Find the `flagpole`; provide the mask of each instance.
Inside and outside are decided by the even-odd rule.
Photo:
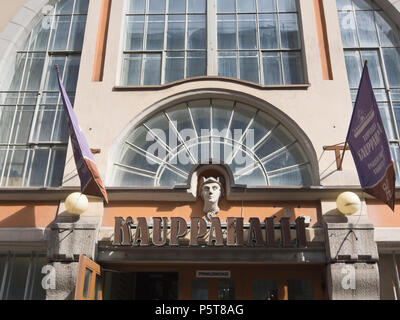
[[[340,163],[338,169],[340,171],[342,170],[342,166],[345,153],[346,149],[347,149],[348,141],[347,142],[348,138],[349,132],[351,125],[352,119],[351,119],[347,135],[346,136],[345,144],[344,145],[344,149],[342,154]],[[365,62],[363,70],[364,70],[365,66],[368,66],[368,60],[365,60]],[[352,117],[353,119],[353,114]],[[357,102],[357,99],[356,100]]]

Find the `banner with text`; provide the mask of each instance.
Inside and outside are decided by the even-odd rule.
[[[366,62],[364,67],[349,129],[346,141],[349,144],[358,173],[361,185],[364,190],[378,199],[384,201],[393,211],[395,203],[395,181],[396,177],[389,144],[372,87]]]

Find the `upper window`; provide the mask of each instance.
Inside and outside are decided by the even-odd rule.
[[[234,183],[251,187],[262,186],[308,186],[313,183],[310,162],[300,144],[284,125],[264,112],[251,106],[235,101],[215,99],[189,101],[166,109],[154,115],[134,128],[129,134],[121,147],[120,153],[114,164],[112,186],[156,187],[161,186],[172,187],[178,185],[186,185],[192,169],[198,164],[224,164],[229,167],[234,178]]]
[[[58,186],[62,184],[62,180],[67,149],[68,139],[68,131],[55,72],[54,65],[58,63],[67,92],[73,101],[77,81],[88,6],[88,0],[61,0],[54,5],[51,10],[33,29],[27,39],[23,48],[16,53],[15,69],[9,80],[10,86],[1,88],[0,95],[0,187],[31,187]]]
[[[337,6],[345,58],[349,82],[353,103],[355,102],[364,63],[367,59],[371,81],[382,118],[391,147],[396,166],[397,178],[396,184],[400,183],[399,175],[400,169],[400,151],[399,147],[400,139],[400,36],[399,28],[388,17],[374,1],[366,0],[337,0]]]
[[[123,57],[123,69],[121,81],[123,85],[158,85],[196,76],[216,75],[250,81],[263,85],[304,84],[304,76],[297,4],[296,0],[138,0],[129,0],[126,17],[126,30]]]

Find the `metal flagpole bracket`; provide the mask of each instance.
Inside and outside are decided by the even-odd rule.
[[[326,151],[335,151],[336,163],[338,172],[339,171],[343,171],[342,166],[344,155],[346,150],[349,150],[349,145],[348,147],[347,141],[345,144],[341,143],[336,145],[328,146],[323,146],[323,150]],[[341,151],[343,150],[342,156],[339,152]]]

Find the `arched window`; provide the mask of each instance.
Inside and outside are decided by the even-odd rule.
[[[400,184],[399,175],[400,169],[399,165],[400,155],[399,145],[400,139],[400,33],[398,28],[374,1],[366,0],[337,0],[337,6],[349,82],[353,103],[355,101],[364,61],[368,59],[368,66],[372,84],[387,134],[390,141],[393,157],[395,157],[397,177],[397,184]]]
[[[112,186],[151,187],[186,185],[192,169],[199,164],[225,164],[230,168],[235,184],[245,185],[249,187],[264,186],[308,186],[312,184],[311,164],[298,141],[281,123],[261,110],[246,104],[236,101],[216,99],[200,99],[186,102],[166,109],[152,116],[135,127],[127,136],[120,150],[119,158],[114,162]]]
[[[299,84],[304,82],[304,76],[299,28],[298,7],[297,0],[128,0],[125,27],[126,31],[123,58],[121,84],[134,86],[166,84],[173,81],[197,76],[216,75],[244,80],[264,85]]]
[[[26,187],[57,186],[61,185],[64,168],[68,139],[68,133],[54,68],[55,63],[59,65],[67,91],[73,102],[77,81],[88,6],[88,0],[61,0],[54,4],[54,0],[48,3],[49,13],[40,20],[30,33],[23,48],[16,53],[15,69],[6,88],[2,88],[0,104],[0,187]]]

